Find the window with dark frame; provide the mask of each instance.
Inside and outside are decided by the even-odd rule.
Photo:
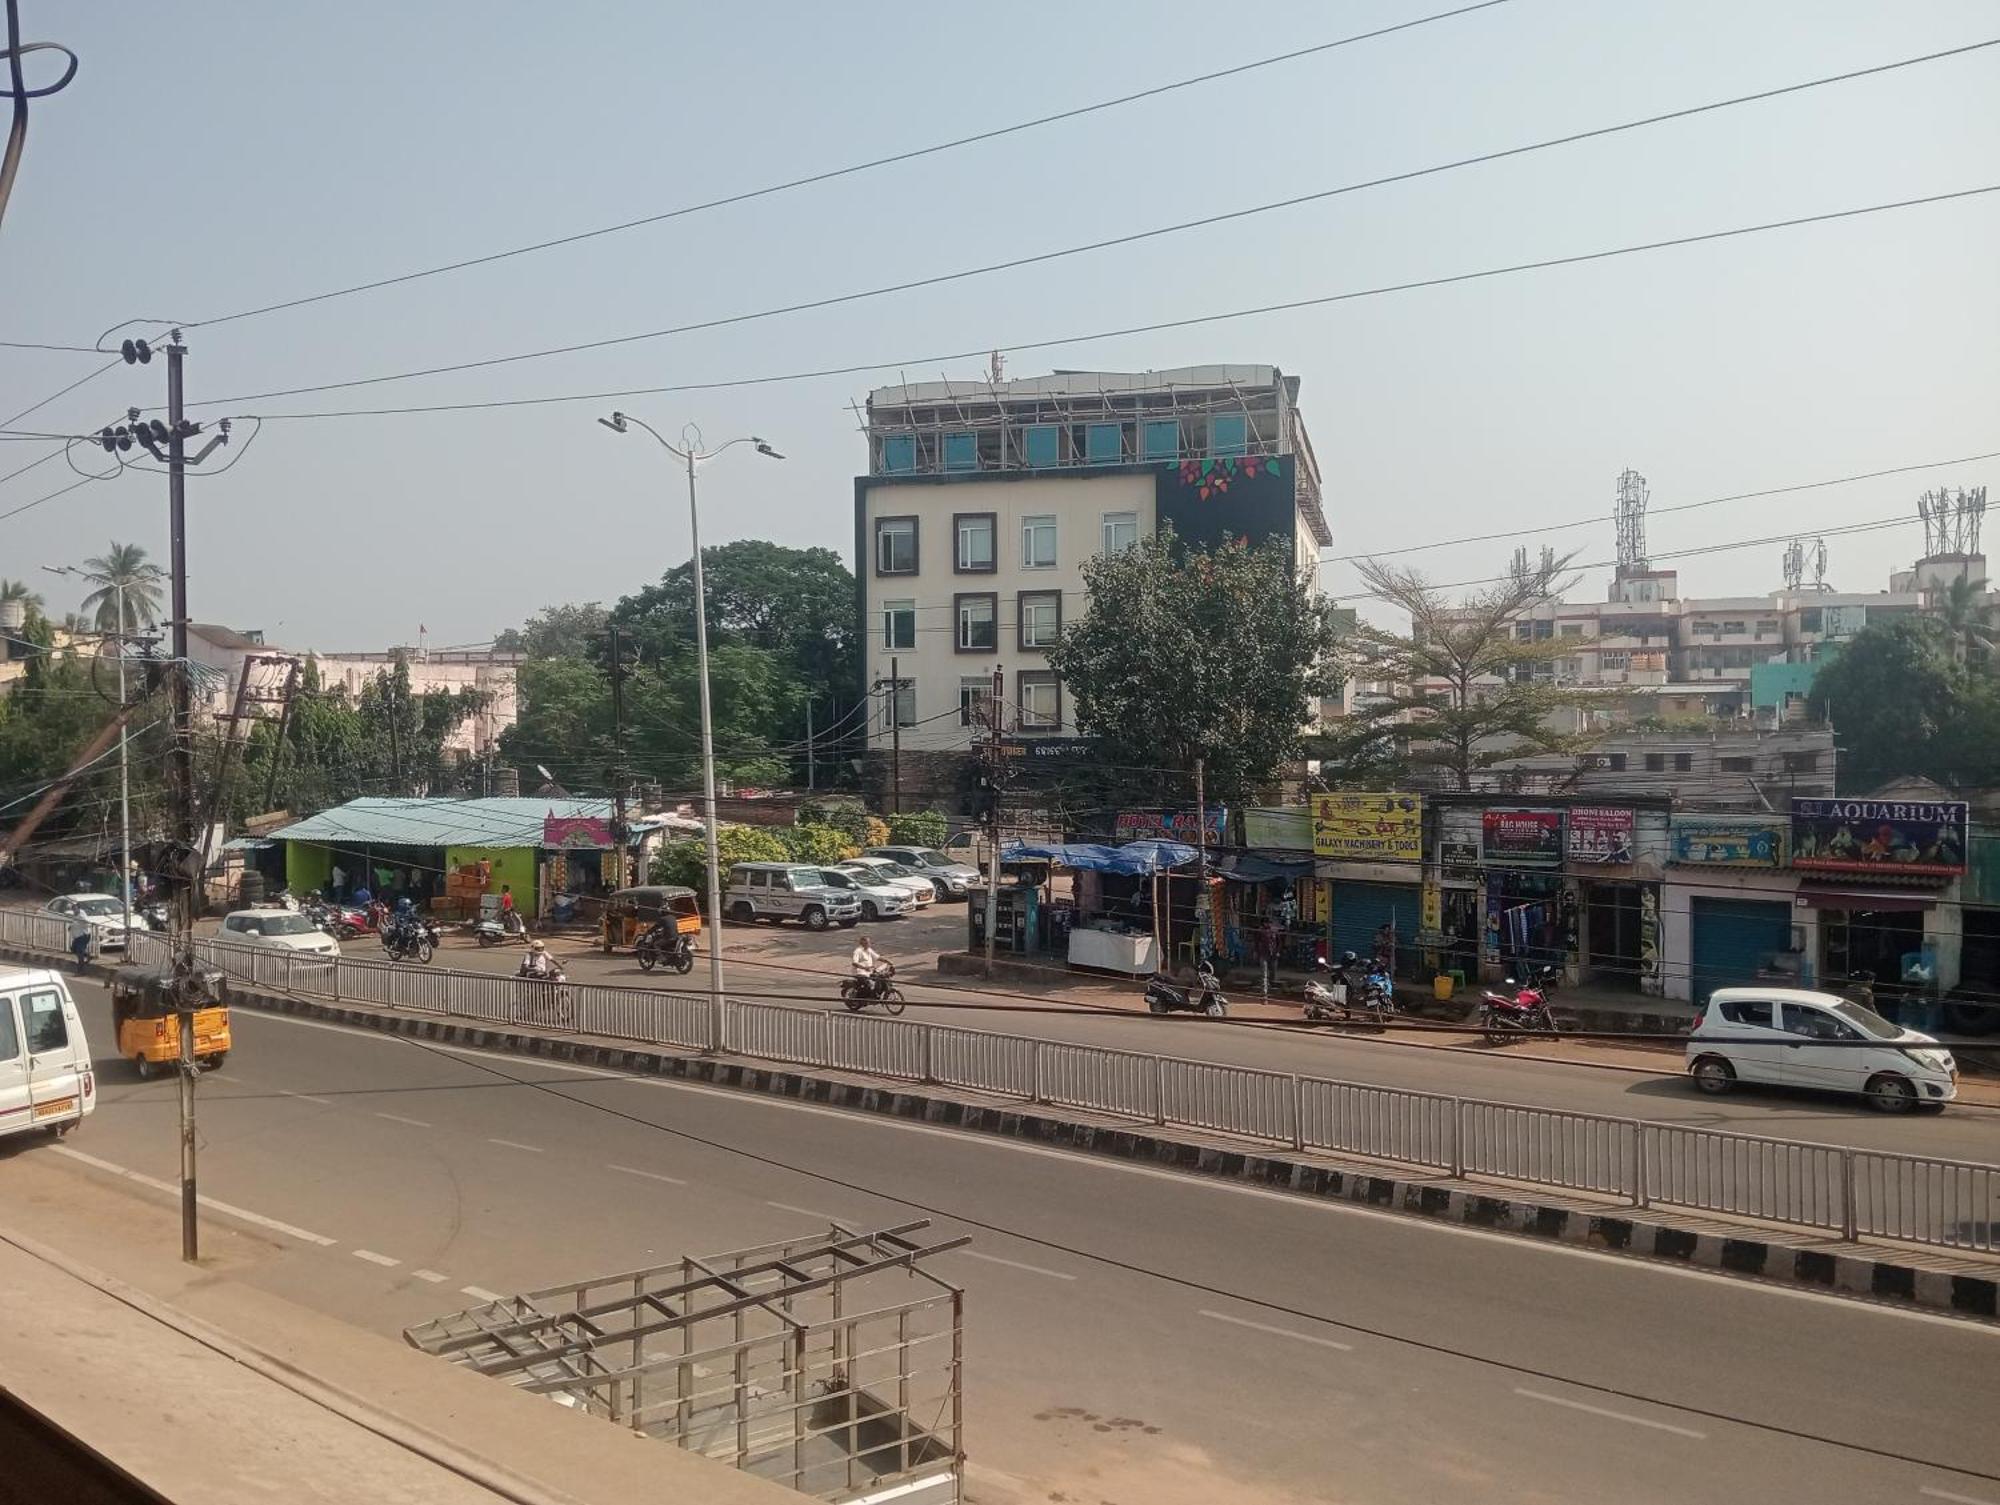
[[[954,616],[956,624],[955,649],[959,652],[997,652],[997,592],[961,593],[954,596]]]
[[[986,708],[992,703],[992,680],[985,676],[968,676],[960,678],[959,717],[961,726],[984,728],[988,723]]]
[[[1061,593],[1054,591],[1041,592],[1022,592],[1017,596],[1018,636],[1019,647],[1024,650],[1045,650],[1055,646],[1061,630]]]
[[[876,571],[878,575],[915,575],[918,570],[918,519],[914,516],[878,518],[875,525]]]
[[[1673,767],[1675,772],[1692,772],[1693,757],[1691,753],[1682,752],[1673,754]]]
[[[915,616],[916,604],[914,600],[889,600],[882,604],[884,648],[888,650],[913,650],[915,646]]]
[[[1062,723],[1060,679],[1052,673],[1040,672],[1023,672],[1017,678],[1019,706],[1019,725],[1022,730],[1052,731],[1060,729]]]
[[[997,514],[991,512],[954,514],[954,569],[956,573],[993,573],[996,569],[996,547]]]

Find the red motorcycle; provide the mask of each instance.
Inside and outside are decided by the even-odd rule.
[[[1485,989],[1479,1008],[1479,1025],[1488,1039],[1499,1039],[1511,1034],[1558,1034],[1558,1029],[1548,1000],[1559,984],[1560,972],[1553,964],[1535,968],[1530,981],[1519,982],[1511,978],[1505,979],[1500,989]]]
[[[358,937],[379,934],[388,917],[388,907],[377,900],[364,907],[343,904],[336,907],[331,921],[333,934],[342,941]]]

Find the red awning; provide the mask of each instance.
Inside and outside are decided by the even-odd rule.
[[[1938,900],[1937,892],[1904,890],[1899,892],[1870,891],[1802,885],[1798,892],[1798,902],[1809,907],[1835,910],[1869,912],[1920,912],[1933,906]]]

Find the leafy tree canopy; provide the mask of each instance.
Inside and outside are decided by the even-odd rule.
[[[1871,624],[1842,646],[1837,657],[1815,675],[1808,710],[1832,724],[1839,748],[1838,779],[1841,792],[1864,793],[1900,776],[1919,775],[1953,787],[2000,783],[2000,687],[1989,672],[1954,658],[1965,647],[1964,625],[1936,619],[1905,617]]]

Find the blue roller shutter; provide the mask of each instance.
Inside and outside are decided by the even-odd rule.
[[[1384,924],[1393,921],[1398,938],[1399,958],[1406,958],[1412,950],[1420,923],[1420,888],[1415,886],[1336,881],[1332,888],[1332,956],[1351,950],[1365,959],[1373,952],[1375,932]]]
[[[1702,1003],[1715,988],[1753,985],[1759,968],[1771,954],[1789,948],[1792,930],[1791,906],[1781,902],[1695,897],[1691,905],[1691,978],[1695,1002]]]

